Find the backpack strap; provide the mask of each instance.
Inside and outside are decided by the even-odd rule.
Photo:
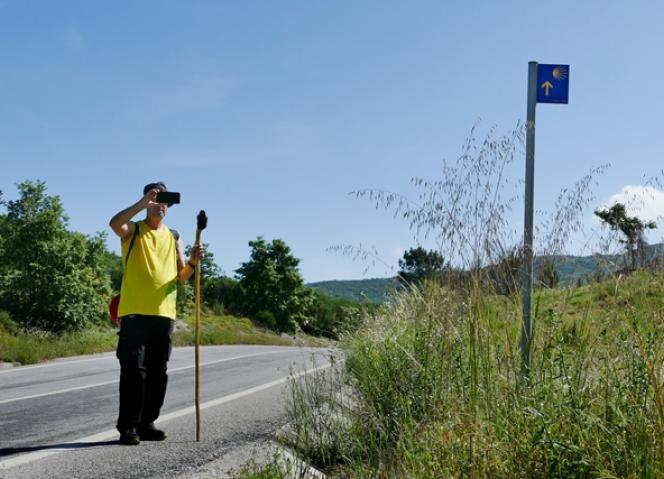
[[[178,262],[180,250],[179,247],[179,243],[180,235],[178,231],[173,229],[169,229],[174,239],[175,243],[176,257],[175,256],[176,264],[176,272],[178,269]]]
[[[137,222],[138,223],[134,223],[135,227],[133,235],[126,255],[125,260],[125,269],[127,268],[129,255],[134,245],[136,239],[139,234],[139,223]]]
[[[177,230],[171,229],[169,228],[170,231],[175,241],[176,251],[177,252],[179,252],[179,243],[180,235],[178,231]]]

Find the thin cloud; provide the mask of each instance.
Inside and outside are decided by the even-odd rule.
[[[658,221],[664,219],[664,191],[658,189],[651,186],[633,185],[627,185],[618,193],[613,195],[607,200],[603,206],[604,208],[609,207],[617,203],[623,203],[626,207],[627,213],[631,216],[636,216],[642,220],[647,221]]]

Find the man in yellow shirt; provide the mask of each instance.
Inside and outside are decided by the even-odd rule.
[[[163,222],[170,205],[157,202],[157,193],[168,190],[163,182],[146,184],[143,191],[144,195],[138,202],[116,214],[110,221],[110,227],[121,239],[123,266],[123,276],[118,316],[122,319],[117,350],[117,356],[121,364],[120,383],[120,404],[117,425],[121,444],[136,445],[142,440],[165,440],[166,434],[154,426],[164,400],[167,384],[167,366],[172,346],[172,335],[176,311],[177,281],[184,283],[189,279],[203,256],[203,250],[199,245],[192,248],[190,258],[185,263],[183,253],[183,243],[177,232],[168,228]],[[131,218],[146,209],[146,219],[134,223]]]

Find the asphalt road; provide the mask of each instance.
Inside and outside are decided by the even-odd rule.
[[[329,361],[328,350],[269,346],[213,346],[201,348],[201,377],[202,435],[200,443],[195,440],[193,348],[174,348],[169,367],[169,386],[158,426],[168,432],[169,438],[164,442],[144,442],[137,446],[122,446],[117,443],[118,435],[114,428],[117,413],[119,365],[113,353],[60,360],[40,365],[0,370],[0,478],[77,478],[169,478],[189,473],[237,448],[268,438],[285,420],[283,409],[288,376],[325,368]]]

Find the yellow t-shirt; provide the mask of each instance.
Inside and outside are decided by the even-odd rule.
[[[140,221],[135,224],[139,232],[124,268],[121,290],[121,296],[118,313],[119,317],[134,314],[161,316],[176,319],[177,274],[177,261],[175,240],[169,228],[163,225],[158,230],[152,230],[144,221]],[[122,241],[121,247],[123,261],[127,256],[127,252],[134,232]]]

